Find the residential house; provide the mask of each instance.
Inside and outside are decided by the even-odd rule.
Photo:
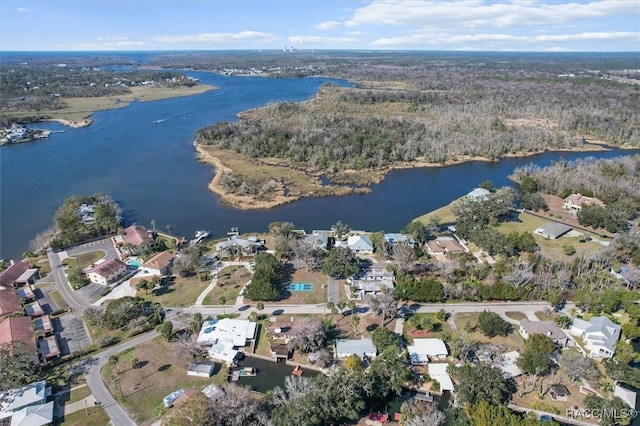
[[[25,305],[24,307],[26,315],[30,316],[32,318],[40,317],[40,316],[44,315],[44,311],[38,301],[35,301]]]
[[[215,369],[215,363],[190,363],[187,367],[187,375],[191,376],[202,377],[211,377]]]
[[[483,200],[487,198],[491,195],[490,191],[484,188],[475,188],[464,197],[471,200]]]
[[[142,264],[142,267],[149,273],[153,275],[163,276],[169,274],[170,268],[172,267],[175,255],[169,251],[164,251],[156,254]]]
[[[0,319],[0,345],[14,341],[19,341],[24,343],[27,349],[34,353],[34,362],[36,362],[35,354],[37,350],[36,340],[35,339],[30,317],[26,316],[21,316],[19,317],[11,317]]]
[[[435,240],[431,240],[426,243],[429,254],[433,255],[437,254],[458,253],[463,253],[467,251],[463,245],[454,237],[450,236],[439,236]]]
[[[383,291],[384,289],[393,290],[395,277],[393,272],[386,269],[386,265],[382,264],[377,265],[373,265],[365,270],[361,271],[356,275],[346,280],[351,285],[355,291],[359,292],[361,297],[367,294],[377,294]]]
[[[93,283],[104,285],[107,285],[111,282],[122,276],[126,273],[126,269],[127,265],[119,259],[113,258],[98,263],[89,270],[87,274],[89,280]]]
[[[130,245],[132,249],[133,253],[139,253],[142,245],[146,243],[151,243],[154,241],[153,237],[149,231],[145,227],[138,225],[133,225],[124,229],[122,237],[125,245]]]
[[[16,282],[30,267],[27,263],[22,261],[13,263],[13,260],[12,263],[0,276],[0,286],[7,288],[15,287],[17,285]]]
[[[393,233],[385,233],[384,238],[387,243],[391,245],[398,244],[406,244],[411,246],[415,244],[415,240],[412,236],[407,234]]]
[[[448,356],[448,350],[445,344],[441,339],[433,338],[415,338],[413,344],[407,347],[409,354],[409,360],[412,365],[421,365],[426,364],[430,361],[434,360],[442,360]]]
[[[0,396],[0,424],[4,425],[21,426],[40,426],[52,423],[54,418],[54,401],[47,402],[47,398],[51,396],[51,387],[47,387],[46,381],[41,381],[19,388],[10,390]]]
[[[579,194],[571,194],[563,200],[563,207],[568,210],[575,212],[581,210],[583,206],[589,205],[603,207],[606,205],[602,201],[594,197],[590,197],[584,196],[578,193]]]
[[[224,318],[205,321],[202,326],[199,334],[197,338],[197,343],[204,346],[209,346],[208,354],[212,359],[231,364],[235,362],[239,355],[239,350],[247,345],[250,341],[255,339],[257,323],[246,320]]]
[[[324,250],[328,249],[334,240],[333,239],[333,231],[329,230],[313,230],[311,234],[307,234],[303,231],[301,238],[312,243],[318,247]]]
[[[32,323],[35,334],[39,336],[46,336],[50,335],[54,332],[54,328],[51,319],[49,315],[45,315],[32,319]]]
[[[296,330],[296,323],[293,321],[276,321],[271,323],[267,326],[267,330],[271,335],[275,339],[282,339],[286,344]]]
[[[552,339],[554,343],[562,347],[566,346],[569,339],[562,329],[557,326],[554,321],[531,321],[527,319],[520,320],[519,332],[524,339],[528,339],[531,334],[542,334]]]
[[[428,363],[428,373],[430,378],[435,380],[439,383],[441,391],[454,391],[454,385],[452,380],[450,376],[447,371],[449,364],[447,363]]]
[[[502,372],[504,378],[509,379],[517,377],[523,374],[523,373],[516,363],[520,355],[518,351],[512,351],[503,354],[500,359],[498,367]]]
[[[13,290],[9,289],[0,289],[0,318],[14,313],[23,313],[23,307],[20,301],[19,297]]]
[[[250,256],[254,255],[259,251],[264,249],[264,241],[254,236],[249,237],[246,239],[242,238],[237,235],[230,235],[228,240],[220,242],[216,244],[216,252],[219,256],[224,257]]]
[[[579,337],[584,341],[586,351],[590,352],[590,356],[596,358],[609,358],[613,356],[615,352],[615,346],[620,336],[621,330],[620,326],[612,322],[609,318],[600,316],[601,317],[592,317],[588,322],[580,319],[574,319],[570,331],[571,334]]]
[[[548,222],[542,227],[535,229],[534,233],[542,236],[547,239],[555,240],[572,230],[572,227],[564,224]]]
[[[25,285],[16,289],[16,293],[19,299],[24,302],[31,302],[35,300],[35,295],[30,285]]]
[[[615,277],[623,281],[628,288],[635,288],[640,282],[640,269],[633,269],[629,267],[625,266],[621,266],[617,271],[611,268],[611,274]]]
[[[368,235],[356,235],[352,236],[349,236],[346,241],[340,241],[336,243],[336,247],[346,247],[355,253],[360,254],[372,254],[374,249],[373,244],[370,239]]]
[[[567,401],[570,394],[569,390],[564,385],[560,384],[552,384],[549,389],[549,395],[552,400],[559,401]]]
[[[371,339],[339,339],[336,343],[336,350],[337,358],[343,360],[349,356],[354,354],[363,359],[367,358],[368,359],[375,358],[377,352],[376,348]]]

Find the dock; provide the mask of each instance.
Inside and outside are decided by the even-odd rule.
[[[292,372],[292,374],[298,376],[302,376],[304,372],[304,370],[298,365],[297,365]]]
[[[240,377],[240,371],[233,371],[231,377],[231,381],[234,382],[238,382]]]

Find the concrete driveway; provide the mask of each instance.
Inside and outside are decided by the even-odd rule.
[[[86,328],[84,322],[73,313],[69,313],[53,319],[54,326],[55,330],[59,337],[58,339],[61,352],[63,356],[82,349],[90,345],[91,341]]]

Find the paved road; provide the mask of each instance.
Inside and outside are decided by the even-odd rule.
[[[54,280],[56,288],[58,289],[69,306],[78,312],[80,316],[91,303],[85,299],[74,291],[71,287],[64,273],[59,254],[49,249],[47,253],[51,267],[51,275]]]
[[[92,394],[97,401],[101,402],[113,425],[120,426],[136,425],[120,405],[116,401],[112,396],[103,382],[100,372],[102,368],[108,360],[110,355],[114,355],[152,339],[159,335],[154,331],[139,335],[126,342],[110,348],[89,359],[94,363],[89,372],[86,376],[87,382]]]

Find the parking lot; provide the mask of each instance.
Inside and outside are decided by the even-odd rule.
[[[62,356],[66,355],[84,348],[91,344],[90,338],[82,320],[76,317],[72,312],[53,319],[54,327],[55,331],[59,336],[58,340]]]

